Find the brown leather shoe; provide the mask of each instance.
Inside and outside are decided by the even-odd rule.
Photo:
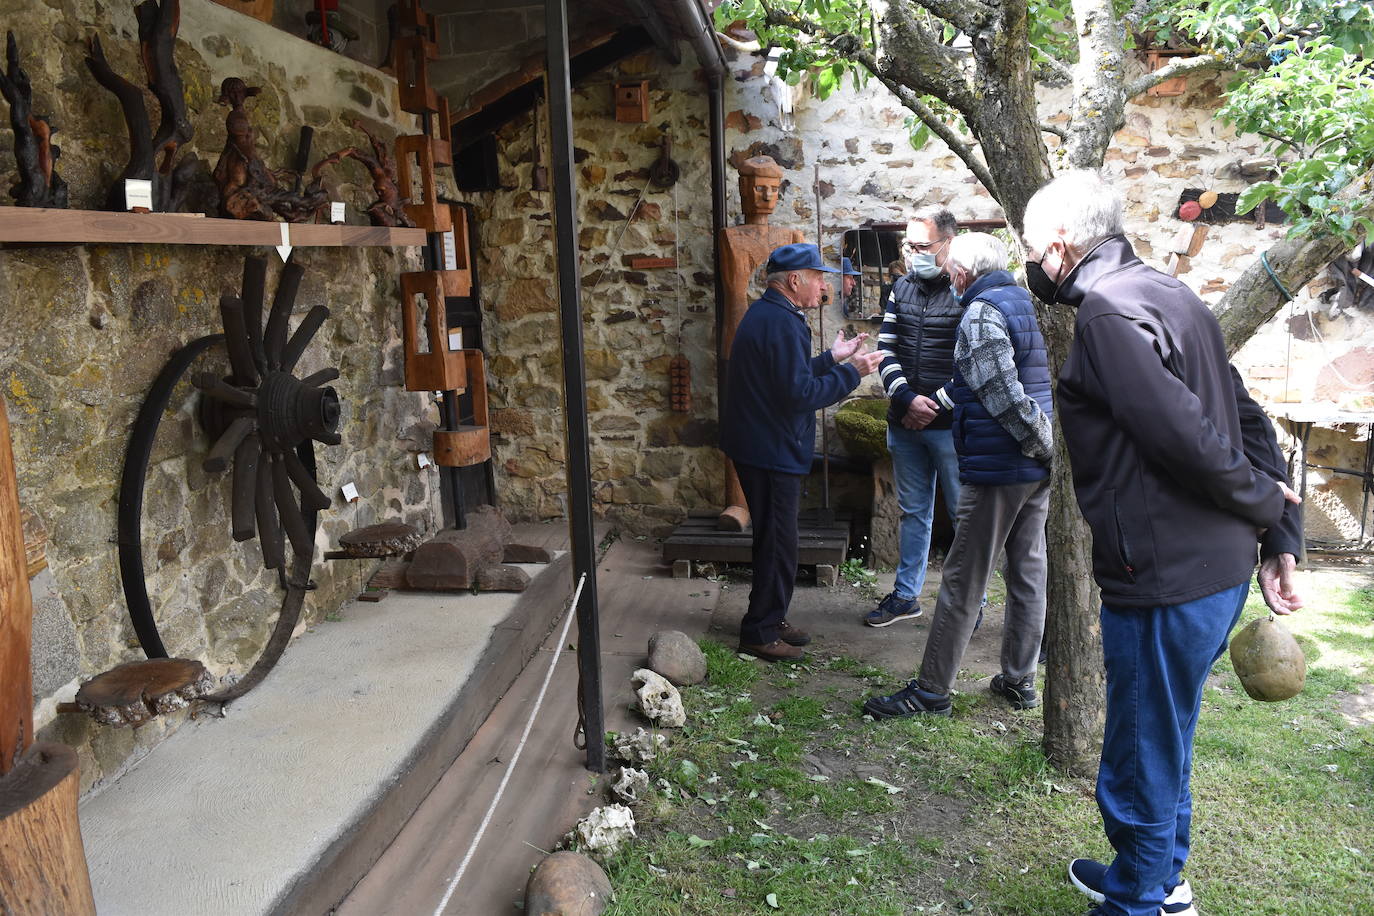
[[[803,646],[808,645],[812,638],[810,633],[785,621],[778,625],[778,635],[780,640],[792,646]]]
[[[738,647],[739,651],[769,662],[788,661],[798,661],[805,657],[806,652],[779,639],[766,644],[759,645],[741,643]]]

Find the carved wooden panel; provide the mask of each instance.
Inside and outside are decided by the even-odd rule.
[[[437,46],[433,41],[420,35],[412,35],[395,39],[392,48],[392,56],[396,69],[399,93],[399,103],[402,110],[415,114],[432,113],[438,111],[438,95],[431,83],[428,66],[429,61],[437,59]]]
[[[405,205],[406,213],[416,225],[430,232],[445,232],[452,228],[452,215],[450,206],[439,202],[434,170],[435,166],[432,138],[424,135],[409,135],[396,138],[396,155],[399,191],[412,201]]]

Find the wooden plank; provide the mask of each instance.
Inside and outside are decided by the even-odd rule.
[[[282,227],[286,226],[292,246],[321,247],[422,246],[427,242],[424,230],[400,228],[323,224],[287,224],[262,221],[207,218],[191,218],[191,214],[134,213],[36,208],[0,207],[0,243],[68,243],[233,245],[276,246],[282,243]]]
[[[33,741],[31,665],[30,651],[32,620],[31,597],[14,459],[5,403],[0,397],[0,777],[9,772]]]

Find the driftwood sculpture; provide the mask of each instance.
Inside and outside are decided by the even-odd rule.
[[[46,118],[32,113],[32,91],[28,74],[22,69],[16,40],[12,32],[7,32],[6,49],[7,67],[0,75],[0,92],[10,106],[10,121],[14,136],[14,149],[20,178],[9,190],[18,206],[54,208],[66,208],[68,203],[67,183],[57,174],[54,167],[61,150],[50,141],[57,128],[51,127]]]
[[[142,90],[113,71],[106,59],[98,37],[92,36],[86,65],[99,84],[115,95],[121,104],[129,135],[130,151],[128,162],[107,196],[106,209],[116,211],[126,210],[125,183],[127,179],[151,180],[153,209],[162,212],[176,212],[183,204],[199,159],[193,154],[187,154],[177,161],[178,150],[193,137],[194,131],[187,116],[183,85],[174,60],[175,41],[179,26],[180,0],[146,0],[136,6],[141,56],[149,87],[160,105],[160,121],[157,133],[153,133]]]
[[[124,663],[84,683],[76,694],[76,705],[102,724],[115,727],[138,727],[161,715],[186,707],[211,689],[215,681],[201,662],[183,658],[159,658]]]
[[[344,148],[326,157],[314,166],[311,174],[317,181],[322,169],[346,159],[352,159],[362,164],[370,173],[377,198],[366,209],[374,226],[413,228],[415,224],[405,212],[404,206],[408,199],[402,198],[397,186],[396,164],[388,151],[387,145],[381,141],[359,120],[355,119],[350,125],[366,135],[374,153],[369,155],[355,146]]]
[[[212,174],[220,191],[220,215],[230,218],[273,221],[278,215],[288,222],[303,222],[312,218],[329,202],[318,178],[301,191],[300,178],[304,163],[296,170],[271,170],[258,155],[256,149],[256,134],[245,107],[246,100],[260,93],[260,87],[250,87],[241,78],[231,77],[224,80],[216,102],[231,107],[226,122],[226,143]]]

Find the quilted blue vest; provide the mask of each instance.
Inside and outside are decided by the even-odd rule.
[[[1037,481],[1049,477],[1049,468],[1023,454],[1019,444],[980,403],[956,366],[949,391],[954,407],[953,435],[958,455],[961,482],[982,485],[1004,485]],[[1051,380],[1046,349],[1029,292],[1016,284],[1011,274],[1005,271],[994,271],[977,279],[964,294],[963,301],[970,305],[976,300],[988,303],[998,309],[1005,319],[1013,348],[1018,377],[1027,394],[1034,398],[1048,418],[1053,416]]]

